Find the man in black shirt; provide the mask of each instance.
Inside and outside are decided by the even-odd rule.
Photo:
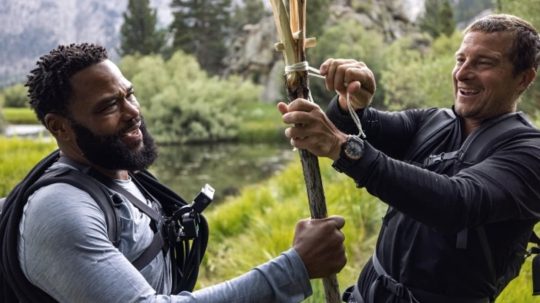
[[[540,58],[540,41],[538,33],[528,22],[511,15],[491,15],[476,21],[466,29],[462,43],[455,56],[456,62],[452,73],[455,99],[452,109],[413,109],[396,112],[387,112],[368,107],[376,88],[374,75],[363,62],[346,59],[329,59],[321,65],[320,71],[326,78],[326,87],[338,93],[325,114],[314,104],[300,98],[289,104],[280,103],[278,107],[285,123],[293,125],[285,131],[294,146],[334,160],[334,167],[352,178],[359,187],[363,187],[389,205],[379,236],[374,255],[361,272],[358,282],[346,300],[350,302],[458,302],[462,303],[493,302],[500,292],[520,271],[531,230],[540,217],[540,132],[529,124],[516,109],[519,97],[535,79]],[[486,152],[472,161],[463,161],[471,151],[464,149],[474,140],[486,140],[487,128],[513,133],[482,147]]]

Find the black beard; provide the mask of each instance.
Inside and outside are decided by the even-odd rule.
[[[104,136],[96,135],[89,129],[71,119],[71,124],[76,136],[76,142],[86,158],[92,163],[103,168],[111,170],[123,170],[136,171],[145,169],[153,163],[157,157],[157,148],[153,139],[147,130],[143,119],[141,117],[141,125],[140,130],[143,136],[143,147],[139,150],[131,150],[120,138],[119,134],[108,135]],[[135,120],[130,127],[137,122]]]

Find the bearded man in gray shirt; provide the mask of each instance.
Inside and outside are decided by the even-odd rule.
[[[116,246],[109,240],[104,212],[88,192],[66,183],[54,183],[40,188],[30,195],[22,212],[17,247],[19,263],[26,280],[49,296],[46,301],[76,302],[300,302],[311,294],[310,278],[322,277],[339,271],[346,262],[343,245],[344,237],[340,230],[344,223],[343,217],[334,217],[318,220],[302,220],[297,224],[293,247],[274,259],[236,278],[214,286],[191,292],[172,293],[172,270],[170,252],[166,250],[156,255],[149,263],[139,270],[132,264],[153,241],[154,235],[151,217],[131,202],[135,199],[154,207],[143,189],[132,178],[130,173],[146,169],[157,157],[155,145],[144,124],[132,84],[122,74],[116,65],[107,58],[106,50],[99,46],[84,43],[60,46],[41,58],[29,76],[28,82],[30,102],[38,117],[56,139],[60,152],[60,160],[49,167],[48,172],[69,169],[85,173],[91,169],[110,181],[111,191],[117,191],[116,215],[120,223],[119,242]]]

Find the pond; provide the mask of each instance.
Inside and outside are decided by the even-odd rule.
[[[151,166],[151,170],[162,182],[170,187],[185,199],[190,202],[206,183],[210,184],[215,190],[214,202],[222,201],[227,196],[237,194],[243,186],[250,185],[265,179],[288,164],[294,158],[294,152],[289,144],[251,144],[223,143],[208,145],[195,145],[161,146],[159,150],[159,156],[156,162]]]

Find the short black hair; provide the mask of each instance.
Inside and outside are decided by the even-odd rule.
[[[108,59],[107,50],[103,47],[95,44],[83,43],[78,44],[60,45],[58,47],[50,51],[50,53],[39,58],[37,62],[37,67],[31,71],[27,78],[26,86],[28,87],[28,93],[29,101],[39,120],[43,123],[45,115],[52,112],[64,115],[68,115],[67,109],[68,101],[72,91],[70,83],[70,79],[74,74],[83,69]]]

